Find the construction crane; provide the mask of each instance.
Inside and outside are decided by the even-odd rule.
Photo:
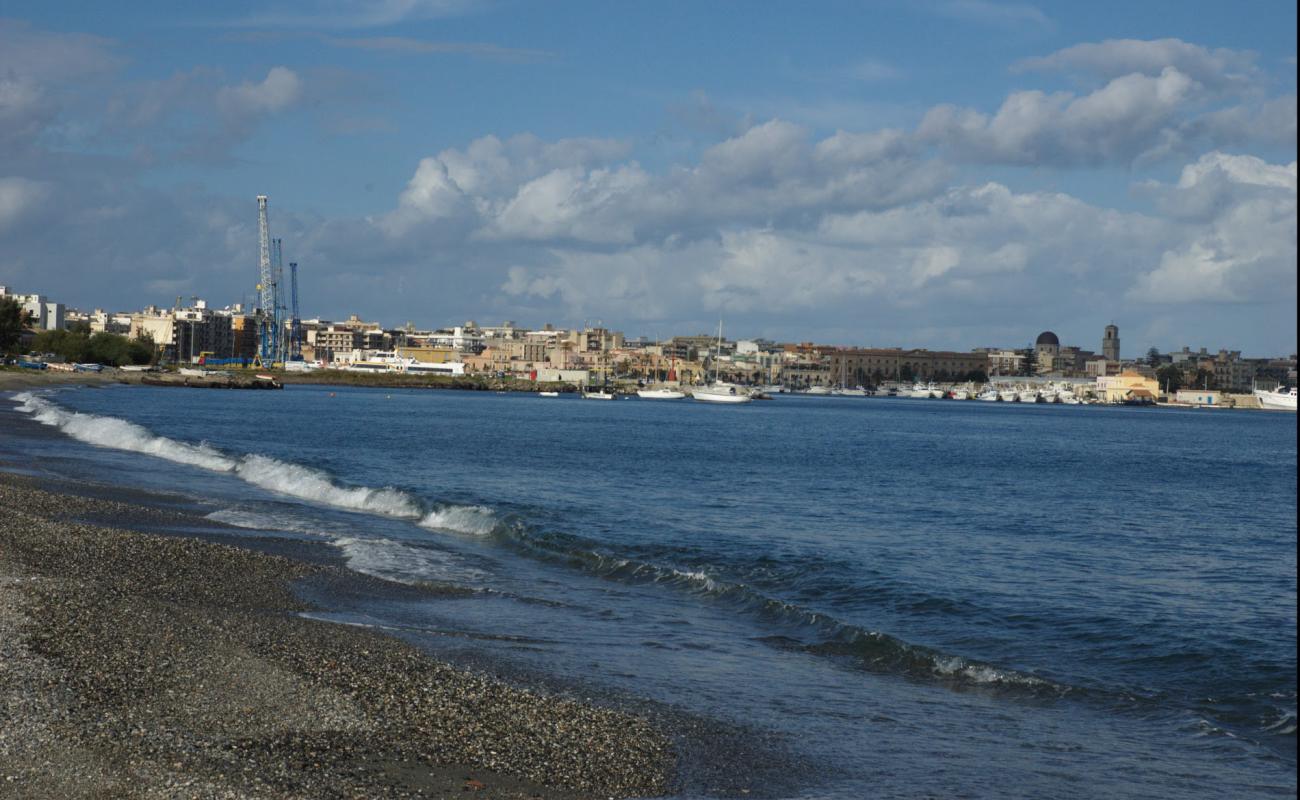
[[[278,343],[278,334],[279,322],[278,318],[275,276],[272,267],[267,208],[268,197],[260,194],[257,198],[259,226],[259,271],[258,350],[259,362],[268,366],[279,360]]]
[[[276,337],[275,335],[276,355],[275,362],[283,362],[287,357],[288,348],[287,313],[285,293],[286,287],[283,275],[282,246],[282,239],[277,238],[272,240],[272,255],[274,271]]]
[[[290,327],[290,345],[289,359],[294,360],[302,360],[301,349],[302,342],[301,329],[301,321],[299,313],[297,272],[298,263],[290,261],[291,308]]]

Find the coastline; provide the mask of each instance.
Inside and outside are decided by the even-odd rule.
[[[0,475],[0,735],[0,796],[51,797],[117,795],[243,797],[397,796],[522,798],[645,797],[667,792],[674,761],[668,737],[644,718],[507,685],[496,679],[441,663],[414,647],[374,630],[316,621],[299,615],[310,608],[294,591],[295,582],[353,579],[343,568],[186,537],[142,532],[85,521],[106,517],[160,528],[185,526],[184,514],[45,490],[24,477]]]

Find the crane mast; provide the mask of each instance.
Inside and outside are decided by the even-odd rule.
[[[301,321],[299,313],[297,272],[298,263],[290,261],[291,308],[290,327],[290,349],[289,356],[293,361],[302,359],[301,350],[302,340],[301,331]]]
[[[268,196],[263,195],[257,196],[259,232],[259,271],[258,348],[260,362],[268,365],[278,360],[278,330],[277,289],[272,266],[267,207]]]

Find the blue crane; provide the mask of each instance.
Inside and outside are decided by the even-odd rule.
[[[302,343],[301,328],[301,322],[299,312],[298,291],[297,270],[298,264],[290,261],[291,301],[290,338],[290,346],[289,359],[294,360],[302,360],[301,347]]]

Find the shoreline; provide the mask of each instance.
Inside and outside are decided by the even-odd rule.
[[[653,797],[668,792],[675,759],[668,735],[644,718],[518,687],[441,661],[379,631],[312,620],[295,584],[357,578],[345,568],[222,544],[198,537],[134,531],[85,520],[131,520],[163,530],[190,522],[187,514],[45,490],[30,479],[0,472],[0,666],[0,796],[53,797],[97,795],[243,797],[393,796],[514,798]]]

